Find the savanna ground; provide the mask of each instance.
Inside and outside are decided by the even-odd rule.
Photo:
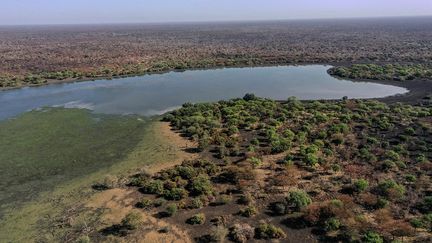
[[[0,87],[7,88],[77,80],[140,74],[180,69],[238,66],[247,66],[314,63],[336,64],[365,63],[429,63],[432,57],[432,28],[430,17],[417,18],[348,19],[338,20],[217,23],[179,24],[114,25],[78,26],[16,26],[0,28]]]
[[[128,207],[134,206],[137,211],[126,215],[122,220],[107,228],[93,232],[86,237],[99,240],[111,237],[127,240],[142,228],[144,222],[140,214],[151,215],[186,230],[192,239],[199,242],[220,242],[228,239],[237,242],[279,240],[286,242],[314,242],[319,241],[344,242],[424,242],[431,239],[432,221],[431,173],[431,106],[415,106],[355,100],[301,102],[294,99],[282,103],[247,95],[242,99],[200,104],[185,104],[182,108],[168,114],[164,118],[176,131],[196,142],[196,146],[188,150],[200,154],[198,159],[185,161],[181,164],[155,173],[142,172],[134,175],[122,186],[136,191],[127,203]],[[159,230],[164,233],[170,232],[170,228]]]
[[[329,72],[336,76],[358,80],[376,80],[408,87],[412,92],[408,95],[383,99],[387,103],[401,101],[422,106],[413,107],[344,101],[310,103],[277,103],[255,99],[241,100],[193,106],[189,104],[167,119],[178,133],[171,131],[168,125],[135,116],[114,116],[96,115],[84,110],[44,109],[24,114],[14,119],[0,122],[0,167],[2,174],[0,181],[0,242],[51,242],[100,241],[177,242],[198,240],[229,239],[233,240],[280,238],[284,241],[304,241],[352,239],[374,242],[397,240],[426,240],[430,235],[431,218],[430,179],[430,111],[431,95],[430,68],[432,31],[429,18],[403,18],[395,19],[305,21],[203,24],[35,27],[1,27],[0,32],[0,87],[7,88],[107,77],[141,74],[179,69],[312,63],[328,63],[340,66]],[[266,106],[258,113],[253,107],[261,102]],[[186,173],[199,177],[197,184]],[[374,65],[352,66],[354,62]]]

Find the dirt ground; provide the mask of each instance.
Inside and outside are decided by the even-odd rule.
[[[86,207],[93,211],[103,208],[103,213],[101,216],[101,223],[102,227],[108,227],[112,225],[119,224],[124,217],[131,211],[136,210],[134,206],[141,194],[135,189],[129,188],[115,188],[109,190],[103,191],[96,194],[87,202]],[[121,242],[139,242],[137,243],[158,242],[185,243],[192,242],[187,232],[164,220],[153,217],[150,212],[142,210],[137,210],[143,217],[145,226],[141,229],[128,236],[121,239]],[[152,174],[172,166],[179,164],[185,160],[191,160],[197,157],[197,154],[188,153],[185,149],[196,146],[193,142],[181,136],[172,130],[168,123],[161,122],[157,124],[157,128],[161,136],[172,144],[179,147],[182,151],[178,155],[174,161],[157,163],[152,164],[144,167],[143,170]],[[113,241],[118,242],[119,238],[113,239],[107,237],[106,241],[109,242]]]

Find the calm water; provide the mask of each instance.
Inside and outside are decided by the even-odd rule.
[[[261,97],[277,99],[285,99],[293,95],[301,99],[337,99],[346,96],[350,98],[377,98],[408,92],[403,88],[393,86],[362,82],[354,82],[336,79],[330,76],[326,72],[330,66],[312,65],[305,66],[258,67],[254,68],[236,68],[211,70],[176,72],[118,79],[114,80],[102,80],[27,88],[0,92],[0,120],[15,116],[23,112],[45,106],[62,106],[70,108],[87,108],[97,112],[115,114],[127,114],[134,113],[149,116],[162,113],[175,108],[186,102],[194,102],[215,101],[243,96],[246,93],[253,93]]]

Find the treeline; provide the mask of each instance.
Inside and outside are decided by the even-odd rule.
[[[20,75],[0,75],[0,87],[6,88],[9,87],[19,87],[45,84],[51,81],[72,80],[77,80],[103,78],[113,78],[140,75],[162,72],[170,71],[194,69],[226,67],[245,66],[252,66],[274,64],[289,64],[289,60],[258,59],[260,58],[238,58],[236,59],[206,59],[198,61],[160,61],[150,65],[144,64],[127,65],[122,67],[107,67],[92,71],[79,71],[67,70],[55,72],[44,72],[36,74],[32,74],[24,76]]]
[[[395,64],[380,65],[374,64],[355,64],[346,67],[342,66],[329,69],[329,74],[343,78],[357,79],[380,80],[408,81],[418,79],[425,79],[432,80],[432,65],[426,64],[405,64],[407,65]]]

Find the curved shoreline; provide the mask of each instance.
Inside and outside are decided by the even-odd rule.
[[[330,71],[332,66],[345,65],[348,63],[344,62],[342,63],[289,63],[254,65],[240,65],[198,68],[178,69],[171,69],[163,71],[153,72],[147,72],[139,74],[135,74],[118,76],[103,76],[95,78],[74,79],[54,80],[48,81],[47,83],[23,86],[15,87],[1,87],[0,92],[5,91],[25,88],[40,87],[56,84],[61,84],[85,82],[100,80],[109,80],[126,78],[131,77],[139,77],[149,75],[164,74],[176,72],[195,71],[216,70],[220,69],[243,68],[272,67],[308,66],[306,65],[319,65],[330,66],[326,73],[334,78],[356,82],[364,82],[395,86],[407,89],[408,93],[394,95],[381,98],[366,98],[369,99],[375,99],[387,103],[402,102],[412,104],[416,104],[422,101],[428,95],[432,94],[432,81],[428,80],[417,80],[403,81],[383,80],[361,79],[354,79],[344,78],[334,75]]]

